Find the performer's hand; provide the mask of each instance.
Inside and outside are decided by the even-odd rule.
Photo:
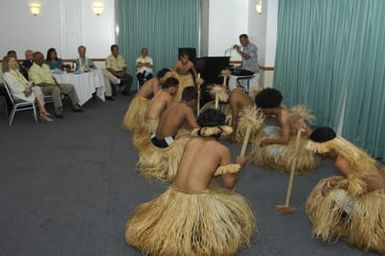
[[[238,156],[236,160],[237,163],[240,164],[241,168],[245,167],[247,163],[248,159],[247,157],[242,157]]]
[[[236,133],[234,132],[230,134],[232,135],[229,136],[229,142],[233,144],[236,144],[237,143],[236,138]]]
[[[326,182],[323,186],[321,190],[321,192],[324,197],[328,195],[333,188],[337,185],[337,181],[335,180],[330,180]]]

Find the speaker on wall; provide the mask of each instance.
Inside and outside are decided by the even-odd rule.
[[[187,54],[188,55],[190,60],[195,64],[196,62],[196,49],[194,48],[179,48],[178,51],[178,58],[183,55]]]

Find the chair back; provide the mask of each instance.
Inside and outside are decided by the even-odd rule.
[[[11,92],[11,90],[6,81],[4,79],[4,84],[5,88],[10,100],[13,105],[15,104],[15,101],[13,96]]]

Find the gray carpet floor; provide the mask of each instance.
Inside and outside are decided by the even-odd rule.
[[[138,154],[131,146],[131,136],[120,128],[121,122],[130,98],[119,96],[116,101],[105,103],[91,100],[85,107],[85,114],[72,113],[67,106],[64,120],[56,120],[51,123],[34,123],[30,113],[17,114],[13,126],[9,128],[4,112],[0,113],[0,256],[70,256],[85,255],[99,256],[141,255],[138,251],[124,243],[125,223],[138,204],[147,201],[166,189],[167,184],[147,180],[140,176],[135,169]],[[292,204],[298,211],[292,215],[279,215],[275,210],[275,205],[284,200],[288,176],[249,164],[242,172],[237,191],[244,195],[250,201],[258,219],[258,235],[252,242],[249,248],[245,248],[237,254],[242,256],[307,255],[353,256],[358,255],[377,255],[370,252],[366,253],[343,242],[328,244],[312,238],[310,224],[304,212],[304,202],[314,186],[321,178],[336,174],[333,164],[326,161],[312,174],[295,178]],[[230,145],[234,159],[240,149],[240,145]]]

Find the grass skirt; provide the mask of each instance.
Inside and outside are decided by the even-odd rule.
[[[381,253],[385,253],[385,188],[356,196],[350,194],[345,190],[339,188],[335,188],[325,197],[321,194],[321,189],[328,180],[338,178],[342,183],[345,179],[342,177],[330,177],[332,178],[322,179],[315,187],[308,198],[306,204],[306,212],[313,225],[313,232],[314,236],[328,242],[338,240],[339,237],[346,239],[347,242],[358,247],[366,249],[374,250]]]
[[[158,148],[151,143],[146,144],[139,152],[139,160],[137,166],[139,170],[142,175],[148,178],[154,178],[163,181],[171,181],[175,177],[179,163],[183,153],[185,146],[190,139],[190,135],[177,136],[177,138],[169,147],[165,148]]]
[[[193,87],[195,86],[192,74],[188,74],[186,75],[179,75],[178,78],[179,82],[178,89],[176,96],[174,97],[174,101],[178,102],[181,100],[183,91],[186,87]]]
[[[123,128],[128,131],[132,131],[140,129],[142,124],[144,123],[145,114],[147,109],[147,107],[149,100],[145,98],[140,96],[135,96],[137,97],[134,97],[124,117],[123,124]]]
[[[296,174],[305,174],[310,172],[315,169],[319,165],[319,161],[317,157],[312,153],[305,148],[307,141],[305,138],[301,137],[300,139],[297,156],[295,156],[295,143],[296,138],[292,137],[289,141],[288,145],[277,145],[279,144],[264,146],[266,147],[260,147],[261,141],[269,137],[266,132],[266,127],[264,131],[263,128],[254,139],[253,148],[251,155],[251,159],[254,164],[259,165],[265,166],[278,171],[290,173],[291,166],[293,160],[297,157],[295,175]],[[279,134],[279,127],[269,127],[269,129],[275,129],[276,134]],[[267,133],[271,134],[270,132]]]
[[[181,192],[176,188],[172,186],[158,197],[149,202],[139,205],[134,215],[127,223],[125,234],[125,239],[127,243],[139,249],[145,254],[160,256],[165,255],[169,256],[174,255],[192,256],[209,255],[234,255],[237,250],[241,247],[249,244],[250,238],[254,232],[256,225],[256,221],[252,211],[246,200],[240,194],[212,186],[207,190],[203,192],[194,194],[189,194]]]
[[[140,128],[140,129],[135,130],[132,137],[132,141],[133,147],[137,149],[140,152],[145,149],[147,145],[151,144],[151,135],[156,131],[158,124],[158,120],[149,120],[144,119],[144,120]]]

